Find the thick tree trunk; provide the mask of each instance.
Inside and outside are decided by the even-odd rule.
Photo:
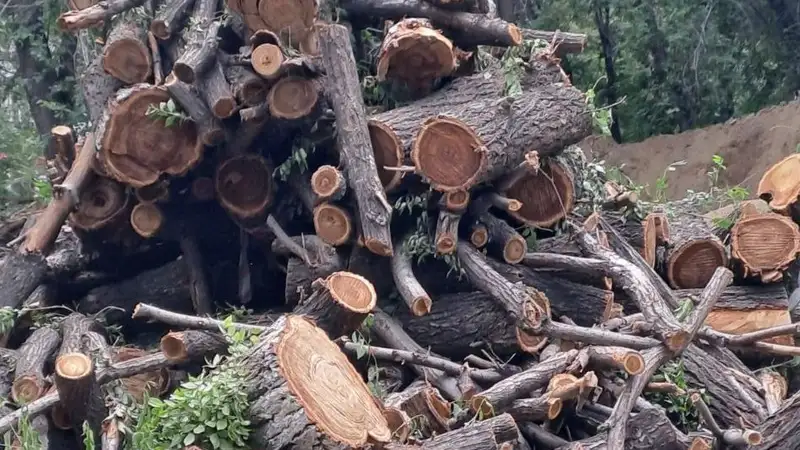
[[[713,232],[710,226],[702,219],[686,214],[669,221],[670,239],[665,251],[660,255],[657,264],[661,272],[672,288],[677,289],[702,288],[708,283],[717,267],[727,266],[728,262],[727,252],[721,241]]]
[[[391,435],[387,422],[366,385],[336,344],[330,341],[325,332],[302,317],[289,315],[280,318],[261,334],[260,343],[250,350],[244,361],[246,384],[251,401],[250,416],[252,427],[251,442],[257,446],[290,449],[342,449],[389,442]]]
[[[779,281],[783,278],[783,274],[800,253],[800,231],[797,224],[788,217],[772,213],[760,214],[743,212],[742,216],[731,229],[730,234],[731,238],[730,243],[731,255],[744,278],[757,277],[764,283]]]
[[[542,156],[556,154],[565,147],[579,141],[590,134],[591,129],[582,94],[572,87],[556,84],[542,86],[515,97],[507,97],[495,77],[503,77],[502,71],[495,69],[490,77],[483,73],[457,79],[441,90],[412,104],[371,117],[373,141],[380,145],[378,152],[388,155],[399,154],[413,161],[417,172],[435,188],[445,192],[464,190],[476,184],[494,179],[512,170],[523,161],[526,153],[534,149]],[[443,134],[450,137],[446,141],[438,137]],[[383,148],[388,144],[395,148]]]
[[[215,185],[216,195],[221,205],[238,221],[247,226],[255,226],[262,225],[266,219],[267,209],[273,202],[275,193],[275,186],[272,178],[273,170],[265,158],[257,154],[246,154],[233,157],[221,163],[217,168],[215,174]]]
[[[326,89],[336,115],[337,127],[337,141],[339,148],[341,161],[344,166],[350,189],[354,192],[360,214],[360,222],[366,248],[379,255],[389,256],[393,254],[391,235],[389,228],[392,210],[386,199],[377,171],[369,136],[366,117],[362,106],[363,102],[348,30],[344,27],[337,25],[330,25],[322,28],[320,34],[323,64],[326,71],[328,80],[333,81]]]

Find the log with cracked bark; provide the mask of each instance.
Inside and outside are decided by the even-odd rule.
[[[272,244],[272,251],[289,257],[286,270],[285,297],[286,304],[293,307],[311,294],[312,290],[312,283],[319,278],[325,278],[332,274],[345,268],[342,258],[332,246],[327,244],[319,237],[315,235],[302,235],[291,237],[292,243],[303,250],[308,257],[310,264],[290,249],[286,242],[276,239]]]
[[[800,253],[800,231],[797,224],[788,217],[773,213],[766,213],[760,214],[749,208],[743,208],[739,218],[730,230],[730,241],[731,257],[744,278],[756,277],[763,283],[779,281],[783,278],[783,274]]]
[[[17,352],[17,360],[14,379],[11,391],[11,397],[17,404],[22,405],[29,403],[43,396],[49,386],[46,370],[61,342],[61,335],[52,328],[44,327],[34,331]]]

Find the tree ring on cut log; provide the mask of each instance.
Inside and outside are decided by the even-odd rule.
[[[782,271],[792,263],[800,252],[800,230],[790,217],[769,213],[767,214],[741,218],[731,229],[731,244],[732,256],[743,264],[749,274],[760,274],[764,272],[773,270]]]
[[[443,398],[436,389],[431,388],[425,390],[425,402],[434,419],[441,428],[449,429],[448,422],[451,416],[451,404]]]
[[[785,158],[773,166],[765,172],[760,181],[757,190],[757,194],[759,198],[768,202],[770,207],[775,211],[784,212],[788,210],[791,205],[797,202],[800,195],[800,180],[798,180],[797,175],[800,171],[800,154],[794,154]]]
[[[162,102],[166,102],[171,98],[165,88],[142,84],[119,90],[116,98],[110,102],[104,129],[101,143],[102,158],[108,175],[135,188],[142,187],[156,182],[162,173],[181,177],[200,160],[204,150],[204,146],[199,136],[194,122],[190,120],[180,121],[167,128],[163,119],[147,116],[148,107],[158,107]]]
[[[134,39],[117,39],[110,42],[104,47],[103,52],[102,64],[105,71],[114,77],[128,85],[145,82],[150,74],[152,65],[149,49],[138,40]]]
[[[342,245],[348,241],[352,232],[352,221],[349,214],[341,208],[335,205],[324,203],[314,208],[313,215],[313,221],[315,226],[316,234],[326,243],[333,246],[337,246]]]
[[[123,185],[107,178],[96,177],[88,188],[81,192],[78,208],[69,217],[71,226],[84,230],[94,230],[102,228],[121,215],[121,212],[127,208],[129,203],[129,198]]]
[[[13,382],[11,392],[12,399],[18,404],[23,405],[40,398],[45,394],[46,386],[39,377],[32,375],[26,375],[18,378]]]
[[[435,243],[436,252],[440,254],[445,255],[450,254],[454,252],[456,248],[456,242],[455,237],[447,234],[443,234],[445,235],[438,236]]]
[[[418,18],[407,18],[393,25],[387,32],[381,47],[377,68],[377,75],[380,82],[386,79],[393,79],[406,82],[413,86],[429,83],[436,79],[450,74],[455,68],[455,60],[452,42],[439,32],[435,30],[429,20]]]
[[[688,289],[693,288],[704,288],[717,268],[727,266],[728,260],[725,249],[718,240],[704,240],[690,241],[672,250],[670,261],[667,268],[667,277],[674,288]]]
[[[477,248],[481,248],[485,246],[488,242],[488,232],[487,227],[481,224],[477,224],[472,228],[470,236],[470,242]]]
[[[311,178],[311,182],[314,192],[319,196],[325,198],[330,198],[341,188],[342,178],[339,171],[334,167],[329,165],[325,165],[318,168],[313,174]]]
[[[279,73],[284,59],[283,54],[279,46],[272,44],[266,43],[257,46],[252,52],[251,59],[251,64],[256,73],[267,79],[274,79]]]
[[[389,192],[396,188],[400,183],[403,176],[402,172],[398,171],[386,170],[385,167],[398,167],[402,165],[403,161],[403,151],[402,144],[396,133],[388,126],[381,122],[370,119],[368,122],[368,128],[377,168],[378,175],[385,192]]]
[[[325,284],[333,300],[342,305],[344,309],[356,313],[368,314],[375,306],[377,299],[377,295],[373,285],[365,278],[359,275],[348,272],[341,271],[334,273],[327,277]]]
[[[215,175],[215,188],[221,205],[232,214],[243,219],[261,215],[271,203],[274,195],[273,189],[272,170],[267,162],[262,156],[255,154],[249,154],[232,157],[221,164],[217,169]]]
[[[506,192],[507,197],[516,199],[521,202],[521,207],[516,211],[509,209],[509,213],[515,218],[528,225],[544,228],[550,227],[566,216],[574,207],[575,199],[574,186],[567,170],[557,161],[551,160],[534,173],[528,173],[511,185]]]
[[[161,228],[163,224],[164,218],[159,208],[152,204],[140,203],[135,206],[131,212],[130,218],[130,222],[134,230],[142,237],[149,238],[155,235]]]
[[[474,184],[485,168],[487,161],[487,156],[481,140],[470,126],[455,117],[439,116],[425,120],[413,143],[411,154],[417,173],[427,178],[432,187],[443,192],[449,192],[467,189]]]
[[[391,437],[391,432],[381,410],[375,403],[371,394],[360,376],[336,344],[331,341],[323,330],[299,316],[288,316],[275,351],[280,372],[294,398],[302,407],[310,422],[320,429],[324,435],[333,440],[358,448],[370,442],[388,442]]]
[[[160,349],[166,358],[171,361],[184,361],[189,356],[183,341],[179,337],[172,333],[169,333],[160,339]]]
[[[462,190],[450,192],[445,195],[445,204],[447,209],[453,211],[462,211],[466,209],[469,203],[470,197],[469,192]]]
[[[93,364],[91,359],[87,356],[81,353],[70,353],[59,356],[57,359],[55,366],[55,372],[60,378],[68,380],[80,380],[93,373]]]
[[[318,102],[319,98],[319,93],[314,82],[305,78],[289,76],[280,80],[270,89],[267,100],[271,115],[276,118],[293,120],[301,118],[311,114]]]
[[[633,353],[627,353],[622,356],[621,361],[623,367],[626,372],[630,375],[637,375],[643,372],[645,367],[644,361],[641,355],[637,353],[631,352]]]
[[[549,341],[547,336],[543,335],[535,335],[526,332],[517,327],[515,330],[516,341],[520,349],[530,354],[536,354],[542,350]]]
[[[517,264],[522,261],[527,251],[527,244],[524,238],[518,235],[508,240],[505,245],[503,251],[503,256],[506,263],[513,264]]]

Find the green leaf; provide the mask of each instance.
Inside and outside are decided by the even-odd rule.
[[[194,433],[188,433],[183,440],[183,444],[184,446],[188,446],[194,443],[196,437]]]

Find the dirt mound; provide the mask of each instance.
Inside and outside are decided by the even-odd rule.
[[[732,186],[739,184],[754,193],[763,173],[774,163],[797,150],[800,143],[800,102],[796,101],[779,106],[771,107],[754,114],[730,120],[725,123],[673,135],[658,135],[640,142],[618,145],[609,138],[594,136],[586,139],[581,145],[587,156],[605,160],[608,167],[622,167],[624,173],[638,183],[653,186],[669,164],[683,159],[686,164],[668,175],[668,198],[682,198],[688,189],[703,190],[708,189],[708,179],[706,175],[712,164],[712,155],[720,154],[728,168],[723,175],[720,183]]]

